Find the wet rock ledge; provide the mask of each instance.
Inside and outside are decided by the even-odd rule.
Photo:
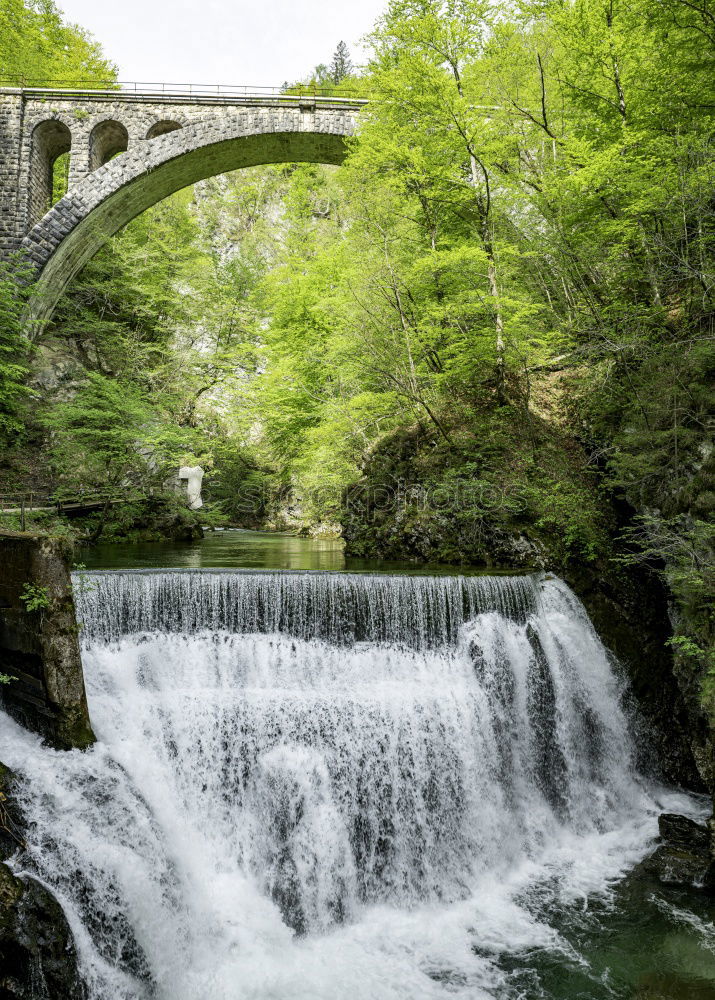
[[[711,895],[715,895],[715,822],[712,818],[707,826],[679,814],[663,813],[659,818],[659,831],[662,843],[645,863],[645,870],[666,882],[699,888]]]
[[[94,740],[87,707],[69,565],[70,553],[60,540],[42,536],[0,530],[0,673],[12,679],[0,685],[0,701],[4,709],[19,723],[42,736],[46,743],[59,750],[86,749]],[[0,763],[0,1000],[85,1000],[86,991],[79,977],[74,939],[59,902],[40,882],[29,876],[18,877],[6,862],[17,857],[16,871],[21,869],[24,838],[22,819],[14,797],[18,779]]]
[[[70,554],[61,540],[27,533],[0,531],[0,672],[13,678],[10,683],[0,685],[0,701],[7,712],[28,729],[41,734],[49,744],[58,749],[85,748],[94,742],[87,705],[69,567]]]

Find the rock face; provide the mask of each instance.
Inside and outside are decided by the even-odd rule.
[[[664,813],[659,816],[659,834],[671,847],[683,849],[707,856],[709,851],[709,833],[706,827],[687,817],[677,814]]]
[[[14,678],[9,684],[0,684],[0,698],[6,711],[27,728],[39,733],[56,749],[85,748],[94,741],[88,713],[78,639],[78,632],[67,554],[61,541],[40,535],[3,531],[0,535],[0,559],[3,569],[0,579],[0,672]]]
[[[5,863],[0,860],[0,1000],[37,1000],[44,997],[53,1000],[85,1000],[86,992],[78,972],[76,950],[72,934],[61,907],[52,894],[33,878],[17,878]],[[6,859],[23,847],[21,820],[12,798],[12,791],[15,779],[9,770],[0,765],[0,858]]]
[[[88,714],[67,553],[59,540],[24,533],[0,532],[0,663],[0,672],[13,678],[10,683],[0,685],[3,707],[20,723],[44,736],[57,749],[85,748],[94,741]],[[13,796],[16,778],[0,763],[0,1000],[84,1000],[86,993],[79,974],[74,939],[59,902],[42,884],[30,877],[17,877],[5,861],[24,850],[22,819]]]
[[[17,879],[5,864],[0,864],[0,1000],[36,1000],[41,997],[57,1000],[84,1000],[86,993],[78,972],[76,951],[72,934],[58,900],[34,879]]]
[[[708,725],[697,704],[692,704],[685,698],[674,669],[673,651],[668,642],[671,635],[668,598],[663,582],[658,575],[640,567],[616,567],[604,560],[594,565],[571,566],[562,574],[583,603],[601,639],[625,668],[630,688],[642,719],[646,722],[646,730],[639,738],[641,754],[640,766],[647,770],[656,767],[668,781],[699,791],[710,790],[708,776],[701,764],[710,737]]]
[[[659,832],[663,842],[644,864],[645,870],[667,882],[700,888],[709,894],[715,895],[715,851],[711,842],[713,830],[684,816],[676,814],[662,814],[659,818]]]

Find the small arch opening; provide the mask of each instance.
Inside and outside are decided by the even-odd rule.
[[[90,138],[90,155],[89,170],[93,171],[106,163],[118,154],[127,150],[129,139],[127,130],[122,123],[112,120],[106,120],[96,125],[92,131]]]
[[[154,123],[149,129],[145,138],[150,139],[181,129],[181,125],[175,121],[169,120],[165,120]]]
[[[33,222],[37,221],[66,193],[69,168],[69,155],[71,148],[71,132],[67,125],[55,119],[42,122],[35,127],[32,136],[31,163],[29,188],[30,216]]]

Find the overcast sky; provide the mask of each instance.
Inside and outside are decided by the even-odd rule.
[[[68,20],[81,24],[101,42],[108,57],[117,64],[122,81],[224,84],[275,86],[302,78],[321,62],[328,63],[341,38],[349,44],[355,63],[365,57],[358,44],[384,8],[386,0],[202,0],[58,0]]]

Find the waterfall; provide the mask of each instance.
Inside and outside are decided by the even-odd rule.
[[[21,802],[28,824],[29,849],[15,864],[32,872],[57,893],[74,931],[91,1000],[376,1000],[507,996],[499,955],[544,947],[579,961],[549,922],[548,910],[603,890],[641,856],[653,832],[654,803],[636,774],[620,679],[578,600],[564,583],[552,577],[438,577],[266,572],[85,572],[75,579],[88,696],[98,744],[87,753],[56,754],[3,716],[0,722],[0,757],[22,775]]]
[[[530,577],[442,577],[388,576],[340,573],[233,570],[151,572],[142,570],[125,572],[108,571],[81,575],[76,608],[86,636],[90,641],[115,639],[127,634],[156,631],[190,633],[205,630],[238,633],[278,633],[305,639],[319,638],[346,645],[360,640],[408,643],[419,646],[453,643],[462,624],[489,609],[519,621],[535,609],[536,591]]]

